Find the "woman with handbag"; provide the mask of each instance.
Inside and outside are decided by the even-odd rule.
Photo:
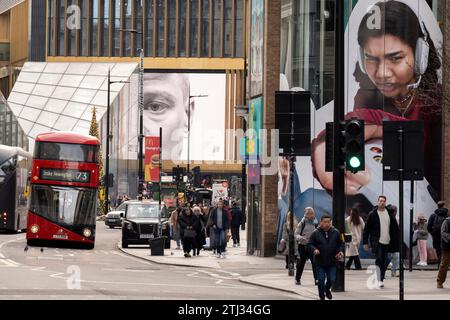
[[[350,270],[353,262],[355,263],[355,270],[362,270],[359,254],[359,247],[361,242],[365,224],[364,220],[361,218],[359,210],[357,207],[353,207],[350,212],[350,216],[345,219],[347,231],[351,234],[352,238],[351,242],[347,245],[346,250],[346,256],[349,257],[346,267],[347,270]]]
[[[185,258],[191,258],[190,251],[196,249],[196,240],[199,220],[195,215],[190,208],[185,207],[183,210],[183,215],[179,219],[180,228],[181,234],[183,241],[183,249]]]
[[[206,217],[199,206],[194,206],[193,211],[195,215],[198,219],[198,226],[196,240],[196,247],[192,250],[194,250],[193,255],[195,256],[200,254],[200,251],[206,243],[206,232],[205,228],[207,222]]]

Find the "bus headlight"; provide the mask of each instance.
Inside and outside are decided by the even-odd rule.
[[[85,228],[83,231],[83,233],[84,237],[88,238],[92,235],[92,231],[88,228]]]
[[[31,233],[35,234],[39,232],[39,226],[35,224],[33,225],[32,225],[30,229]]]

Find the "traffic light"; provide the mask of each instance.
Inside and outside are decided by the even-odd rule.
[[[345,154],[346,170],[350,171],[353,173],[364,170],[365,168],[365,145],[364,126],[364,122],[365,121],[353,118],[346,121],[345,126],[345,143],[344,150]]]
[[[201,173],[200,168],[201,167],[197,166],[192,169],[193,177],[193,183],[194,187],[200,187],[201,185]]]
[[[173,167],[172,173],[173,177],[173,181],[176,182],[182,182],[184,177],[185,171],[186,173],[185,168],[179,167]]]

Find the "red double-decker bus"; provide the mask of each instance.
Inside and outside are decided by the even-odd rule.
[[[27,244],[33,246],[54,246],[58,247],[79,246],[90,249],[94,248],[97,205],[97,195],[99,183],[99,140],[95,137],[69,132],[53,132],[38,135],[36,139],[30,183],[31,187],[30,204],[27,225]]]

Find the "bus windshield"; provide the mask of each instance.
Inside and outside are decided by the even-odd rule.
[[[0,184],[4,182],[11,173],[13,173],[16,168],[15,158],[11,158],[0,164]]]
[[[35,153],[34,158],[42,160],[70,161],[79,162],[88,162],[93,163],[97,162],[97,157],[98,147],[93,145],[71,144],[64,143],[46,142],[37,142],[35,148]]]
[[[32,186],[30,210],[31,211],[53,222],[64,225],[80,225],[87,224],[92,220],[92,216],[95,215],[96,201],[96,194],[95,190],[80,188],[71,188],[47,186],[41,186],[35,185]]]

